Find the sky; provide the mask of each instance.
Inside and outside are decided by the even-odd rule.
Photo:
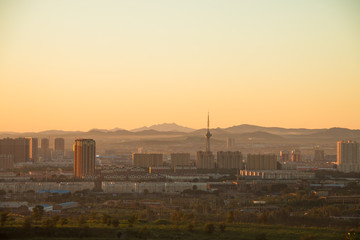
[[[0,131],[38,131],[51,129],[78,130],[122,128],[129,129],[172,121],[191,128],[206,128],[207,112],[210,111],[211,127],[226,127],[243,124],[297,128],[322,128],[335,127],[360,129],[360,1],[356,0],[230,0],[224,1],[216,0],[105,0],[101,1],[87,0],[0,0]]]

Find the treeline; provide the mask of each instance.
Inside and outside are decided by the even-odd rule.
[[[359,221],[355,219],[356,220],[343,220],[337,219],[330,217],[331,211],[336,211],[336,209],[319,208],[316,210],[314,209],[306,215],[294,216],[290,216],[289,212],[283,209],[268,211],[260,213],[256,213],[236,211],[229,211],[227,218],[227,223],[246,223],[269,224],[278,224],[290,226],[320,227],[326,227],[346,229],[357,229],[359,226]]]

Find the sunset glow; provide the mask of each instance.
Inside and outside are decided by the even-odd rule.
[[[207,111],[211,113],[212,127],[227,127],[244,123],[271,126],[317,128],[335,127],[360,128],[360,13],[360,2],[351,0],[339,1],[331,0],[309,1],[169,1],[25,1],[1,0],[0,5],[0,131],[37,131],[49,129],[78,130],[88,130],[92,128],[121,128],[128,129],[165,122],[173,122],[193,128],[204,128]]]

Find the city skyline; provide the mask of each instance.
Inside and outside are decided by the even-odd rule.
[[[232,1],[222,2],[216,1],[177,2],[159,1],[43,1],[4,1],[0,3],[0,92],[1,111],[0,131],[32,132],[53,129],[86,131],[93,128],[110,129],[117,127],[128,129],[173,121],[180,125],[198,129],[204,126],[204,117],[209,108],[212,116],[212,126],[227,127],[245,123],[264,126],[276,126],[290,128],[320,128],[341,127],[355,129],[360,129],[359,95],[360,83],[360,14],[360,2],[351,0],[339,1]],[[87,121],[77,121],[80,117]]]

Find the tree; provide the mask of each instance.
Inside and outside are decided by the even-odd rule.
[[[3,227],[8,219],[8,213],[6,212],[2,212],[0,215],[0,225]]]
[[[110,226],[112,224],[112,220],[110,216],[107,220],[107,226]]]
[[[59,224],[62,226],[66,225],[67,223],[68,225],[68,219],[66,218],[62,218],[59,220]]]
[[[42,222],[42,227],[44,228],[47,235],[47,236],[51,236],[53,234],[55,227],[56,229],[56,224],[53,220],[49,219],[47,219]]]
[[[222,232],[225,232],[226,227],[225,223],[221,223],[219,226],[219,230]]]
[[[36,221],[40,221],[42,218],[44,214],[44,207],[39,205],[37,205],[33,208],[32,212],[33,210],[33,217]]]
[[[54,226],[56,226],[60,219],[61,218],[57,215],[56,215],[52,217],[51,220],[53,222]]]
[[[302,236],[301,239],[302,240],[314,240],[313,236],[311,235],[304,235],[306,236]]]
[[[103,214],[101,217],[101,223],[106,224],[107,224],[109,216],[107,214]]]
[[[146,216],[149,221],[152,221],[153,220],[155,216],[154,212],[150,209],[147,209],[146,212]]]
[[[32,225],[32,221],[31,217],[26,217],[24,220],[23,225],[22,223],[22,228],[27,231],[31,229]]]
[[[234,221],[234,212],[233,211],[229,211],[227,214],[226,222],[229,223],[233,223]]]
[[[265,213],[261,213],[258,218],[259,222],[265,224],[266,224],[266,223],[268,219],[268,215],[264,212]]]
[[[118,227],[119,225],[119,220],[117,219],[113,219],[111,224],[112,224],[113,227]]]
[[[146,238],[150,237],[150,231],[146,228],[148,227],[143,227],[143,228],[139,230],[139,236],[144,239],[148,239]]]
[[[209,234],[212,234],[214,232],[215,228],[213,224],[211,223],[206,223],[204,227],[204,231]]]
[[[131,227],[136,223],[137,219],[138,218],[134,215],[130,216],[128,220],[129,224],[129,227]]]
[[[359,238],[358,234],[357,234],[354,232],[349,232],[345,235],[345,239],[348,240],[358,240]]]
[[[194,230],[194,225],[190,223],[187,225],[187,229],[189,232],[193,232]]]
[[[183,216],[183,215],[180,211],[176,210],[177,211],[173,212],[170,218],[171,221],[175,223],[173,224],[178,224],[181,220]]]
[[[265,233],[262,233],[258,234],[255,238],[255,240],[267,240],[266,234]]]
[[[85,217],[82,215],[80,215],[78,219],[78,226],[81,227],[86,223]]]

